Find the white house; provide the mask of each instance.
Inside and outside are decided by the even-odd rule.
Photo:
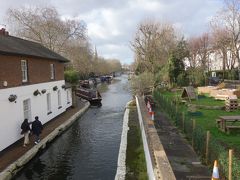
[[[221,53],[216,50],[209,50],[207,56],[207,62],[208,70],[212,71],[219,70],[223,70],[223,55]],[[228,69],[228,66],[231,67],[231,64],[233,68],[238,68],[238,63],[236,59],[234,62],[231,51],[230,50],[227,52],[227,56],[225,64],[225,68]],[[197,54],[195,58],[196,58],[196,65],[197,67],[201,65],[201,56]],[[191,67],[190,66],[190,62],[188,58],[185,58],[184,60],[185,68]]]
[[[0,152],[21,138],[22,138],[20,126],[24,119],[28,118],[29,121],[33,121],[35,116],[38,116],[40,120],[43,124],[49,121],[63,112],[72,105],[72,92],[70,87],[66,87],[64,77],[64,63],[68,62],[68,60],[37,43],[10,36],[3,28],[0,31]]]

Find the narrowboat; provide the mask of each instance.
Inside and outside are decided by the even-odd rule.
[[[108,82],[106,83],[110,84],[113,78],[112,76],[103,76],[100,78],[102,83],[104,82]]]
[[[99,106],[103,105],[101,103],[102,98],[98,90],[91,89],[85,88],[80,86],[80,88],[79,86],[76,90],[76,96],[80,97],[90,102],[91,105],[95,106]]]

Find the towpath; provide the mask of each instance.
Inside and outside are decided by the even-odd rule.
[[[1,172],[8,166],[14,162],[22,156],[29,150],[34,146],[34,138],[32,134],[30,137],[30,143],[27,147],[23,147],[23,139],[20,140],[6,149],[1,152],[0,155],[0,172]],[[65,122],[72,116],[78,112],[79,110],[83,108],[86,102],[84,101],[80,101],[78,98],[77,102],[78,102],[76,107],[74,108],[69,108],[67,111],[60,115],[56,117],[52,120],[44,125],[44,127],[43,131],[41,135],[41,139],[42,139],[49,135],[52,131]]]
[[[194,150],[192,148],[187,141],[179,131],[163,113],[158,111],[155,116],[155,120],[154,122],[160,139],[169,160],[177,180],[193,179],[196,180],[202,180],[211,179],[211,174],[206,166],[202,165],[200,161]]]

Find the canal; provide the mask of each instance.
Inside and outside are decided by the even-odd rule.
[[[125,105],[132,97],[129,90],[127,76],[122,76],[117,78],[115,83],[109,85],[107,91],[101,94],[103,98],[102,103],[103,104],[101,108],[91,108],[80,118],[63,134],[55,140],[52,144],[29,163],[14,179],[19,180],[56,180],[113,180],[115,176],[117,165],[118,153],[120,144],[122,128],[122,123]]]

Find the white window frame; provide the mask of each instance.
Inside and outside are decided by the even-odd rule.
[[[61,92],[62,91],[58,90],[58,107],[61,108],[62,107],[61,96]]]
[[[21,66],[22,78],[22,82],[28,82],[28,71],[27,60],[21,60]]]
[[[46,97],[47,99],[47,113],[51,113],[51,94],[49,93],[48,92]]]
[[[50,79],[53,80],[55,79],[55,68],[54,64],[50,64],[50,77],[51,75]]]

